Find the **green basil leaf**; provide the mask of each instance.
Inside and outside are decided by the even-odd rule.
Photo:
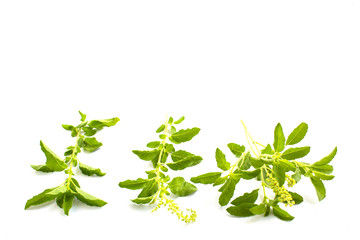
[[[285,170],[279,163],[278,165],[274,165],[273,167],[273,171],[275,175],[275,177],[280,186],[282,186],[285,182]]]
[[[182,160],[188,157],[195,156],[195,155],[186,151],[182,150],[178,150],[178,151],[172,153],[171,156],[173,162],[177,162]]]
[[[63,202],[62,207],[64,211],[65,214],[68,215],[69,215],[69,210],[71,209],[75,195],[70,192],[66,192],[63,196]]]
[[[84,115],[80,110],[79,113],[81,117],[80,121],[82,122],[85,121],[86,117],[85,113]]]
[[[282,209],[278,206],[274,206],[273,209],[273,214],[280,219],[286,221],[291,221],[295,218],[289,214],[289,213]]]
[[[103,145],[102,143],[97,141],[95,137],[89,138],[90,137],[86,137],[83,142],[83,146],[82,147],[85,151],[92,152],[96,150]]]
[[[327,174],[331,174],[333,171],[333,166],[327,164],[325,165],[314,165],[316,166],[310,165],[311,170],[322,173]]]
[[[274,150],[272,150],[272,148],[270,144],[268,144],[262,151],[261,149],[261,154],[270,154],[270,155],[274,154]]]
[[[103,176],[107,173],[103,173],[99,168],[94,168],[84,164],[80,162],[79,167],[79,168],[84,175],[90,176],[92,175]]]
[[[168,124],[172,124],[173,122],[173,117],[170,116],[168,120]]]
[[[286,145],[293,145],[298,143],[304,138],[306,134],[308,129],[308,125],[306,123],[302,122],[299,126],[294,129],[288,137],[286,143]]]
[[[245,203],[253,203],[257,200],[258,196],[258,193],[259,189],[256,189],[249,193],[245,193],[241,196],[238,197],[231,202],[231,204],[236,205],[236,206]]]
[[[85,137],[86,136],[92,136],[96,134],[97,131],[98,130],[90,127],[84,127],[82,128],[84,132]]]
[[[183,115],[182,117],[178,119],[178,120],[173,123],[175,124],[180,124],[185,118]]]
[[[147,161],[150,161],[154,159],[154,158],[158,158],[160,153],[161,152],[157,149],[155,149],[150,151],[144,150],[145,151],[137,150],[133,150],[132,152],[137,155],[140,159]]]
[[[230,169],[230,163],[226,161],[226,158],[224,153],[218,148],[216,150],[215,156],[217,164],[217,167],[225,171]]]
[[[219,203],[222,207],[223,206],[227,205],[233,196],[236,184],[236,181],[230,178],[230,179],[227,180],[222,188],[222,192],[219,198]]]
[[[149,142],[147,145],[147,147],[152,148],[156,148],[160,146],[160,141],[152,141],[154,142]]]
[[[123,188],[132,189],[130,190],[135,190],[144,188],[146,183],[149,182],[149,179],[145,179],[139,178],[136,180],[127,180],[119,183],[119,187]]]
[[[321,179],[322,180],[332,180],[334,177],[334,175],[325,174],[323,173],[314,171],[315,176]]]
[[[176,171],[178,170],[182,170],[188,167],[194,166],[198,164],[203,160],[202,157],[194,155],[192,155],[176,162],[166,164],[171,169]]]
[[[181,197],[183,196],[187,196],[197,191],[197,187],[190,183],[189,183],[182,177],[176,177],[169,183],[169,187],[172,193],[176,195]]]
[[[257,170],[249,171],[240,170],[239,173],[241,177],[242,178],[247,180],[252,179],[256,177],[260,174],[260,169],[255,169]]]
[[[285,138],[282,127],[280,123],[279,122],[275,128],[274,135],[274,141],[273,145],[275,150],[275,152],[280,152],[284,150],[285,146]]]
[[[33,197],[26,202],[25,209],[28,209],[29,207],[39,205],[49,201],[55,200],[54,199],[57,197],[53,195],[47,195],[47,193],[52,191],[59,187],[53,187],[55,188],[50,188],[45,190],[39,194]]]
[[[230,143],[227,145],[231,152],[238,158],[240,158],[242,154],[245,150],[245,147],[243,146],[241,146],[235,143]]]
[[[303,203],[303,197],[297,193],[288,191],[289,193],[292,197],[292,198],[296,205],[301,203],[302,201]]]
[[[314,176],[310,177],[312,183],[315,188],[318,198],[319,201],[323,200],[326,196],[326,190],[324,185],[320,178],[316,177],[312,177]]]
[[[76,187],[76,192],[77,192],[75,196],[78,200],[90,206],[102,207],[103,206],[107,204],[106,202],[87,193],[80,189],[81,188]]]
[[[252,216],[255,214],[251,212],[250,209],[258,205],[254,204],[255,203],[244,203],[237,206],[233,206],[226,209],[229,214],[240,217],[247,217]]]
[[[305,156],[310,152],[310,147],[306,147],[290,148],[283,152],[281,156],[283,158],[288,160],[292,160],[304,157]]]
[[[153,195],[157,192],[158,188],[158,184],[154,179],[149,181],[145,184],[145,185],[143,189],[138,196],[138,198],[140,198],[149,197]]]
[[[195,127],[194,128],[188,129],[182,129],[175,133],[171,135],[170,139],[175,141],[176,143],[180,143],[189,141],[195,136],[199,133],[200,129]]]
[[[299,182],[301,179],[301,174],[302,176],[301,171],[299,168],[296,168],[295,172],[294,173],[291,177],[297,182]]]
[[[63,124],[62,125],[62,126],[65,130],[72,131],[76,128],[75,127],[71,125]]]
[[[46,157],[46,166],[50,169],[54,171],[62,171],[66,169],[67,168],[67,164],[59,157],[52,151],[41,141],[40,142],[41,150],[43,151]]]
[[[115,117],[116,118],[107,119],[97,120],[93,120],[89,122],[88,126],[92,128],[102,129],[104,127],[110,127],[116,125],[120,120],[119,118]]]
[[[46,165],[31,165],[32,168],[37,171],[46,172],[53,172],[55,171],[51,169]]]
[[[249,209],[250,212],[256,215],[258,215],[265,214],[267,210],[267,206],[265,204],[262,204],[255,206]]]
[[[337,152],[337,147],[335,147],[333,151],[327,156],[320,160],[312,164],[314,166],[320,166],[325,165],[331,162],[331,161],[335,156]]]
[[[160,132],[164,131],[165,127],[165,124],[162,124],[156,131],[156,133],[160,133]]]
[[[151,197],[144,197],[133,199],[131,201],[137,204],[147,204],[149,203],[153,200],[153,196],[149,196]]]
[[[196,177],[192,177],[190,180],[195,183],[209,184],[213,184],[221,175],[221,172],[212,172],[204,174],[203,174]]]

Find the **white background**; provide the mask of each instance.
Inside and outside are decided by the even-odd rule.
[[[337,237],[354,239],[358,236],[359,196],[358,184],[360,119],[359,115],[360,17],[360,2],[355,0],[297,1],[184,1],[30,1],[2,0],[0,4],[0,103],[1,187],[0,200],[1,212],[0,239],[36,238],[41,239],[134,239],[235,238],[277,239],[286,237],[291,239]],[[138,192],[118,188],[117,182],[146,176],[144,172],[149,166],[134,155],[131,150],[144,149],[147,142],[156,140],[155,130],[165,120],[166,114],[175,118],[185,115],[184,128],[197,126],[201,128],[200,134],[191,141],[178,147],[202,156],[205,160],[199,165],[180,172],[171,172],[172,176],[182,175],[188,178],[216,169],[214,154],[216,147],[222,148],[231,163],[235,160],[226,148],[228,142],[247,144],[240,121],[244,121],[254,138],[263,144],[272,143],[274,126],[280,121],[287,136],[301,121],[309,123],[309,132],[301,145],[312,145],[312,151],[304,161],[311,162],[317,161],[338,145],[338,153],[333,162],[335,179],[326,183],[327,197],[319,203],[314,189],[308,179],[303,179],[294,189],[304,196],[305,203],[286,209],[296,217],[292,222],[283,222],[273,217],[234,218],[217,204],[219,194],[215,187],[198,185],[199,191],[190,197],[176,199],[180,206],[197,210],[198,218],[195,224],[185,225],[163,209],[151,214],[151,208],[134,206],[129,199],[134,198]],[[44,164],[45,158],[39,147],[40,138],[59,155],[75,140],[60,125],[64,123],[75,124],[79,121],[78,109],[87,114],[89,119],[118,117],[122,120],[114,127],[102,131],[96,136],[105,145],[95,153],[78,155],[85,163],[101,169],[108,174],[102,178],[77,175],[83,190],[109,202],[101,209],[75,202],[68,218],[54,202],[24,211],[25,201],[47,188],[59,185],[65,177],[63,173],[43,174],[35,172],[29,164]],[[257,186],[258,182],[242,181],[237,188],[236,196]]]

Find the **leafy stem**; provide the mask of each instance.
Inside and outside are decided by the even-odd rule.
[[[201,157],[183,150],[176,151],[174,145],[166,142],[168,140],[175,144],[189,141],[200,132],[200,128],[182,129],[177,131],[174,125],[183,122],[184,116],[174,122],[171,116],[155,131],[159,134],[160,141],[149,142],[146,146],[153,150],[133,150],[133,153],[137,155],[140,159],[147,161],[151,161],[155,170],[147,171],[148,179],[139,178],[135,180],[127,180],[119,183],[119,187],[133,190],[142,189],[137,198],[131,201],[137,204],[158,204],[152,211],[156,211],[162,206],[167,207],[170,212],[176,215],[181,220],[187,223],[194,222],[196,218],[196,212],[191,209],[187,209],[186,215],[175,202],[169,197],[170,191],[174,194],[180,197],[188,196],[198,190],[193,184],[189,183],[182,177],[176,177],[172,179],[169,175],[164,175],[170,169],[174,171],[178,171],[198,164],[202,161]],[[166,162],[171,155],[171,161]]]
[[[70,189],[70,182],[72,182],[71,177],[72,179],[73,173],[72,169],[73,167],[73,160],[77,154],[78,144],[79,138],[81,134],[82,128],[83,127],[79,127],[75,129],[77,129],[77,133],[75,143],[74,148],[70,157],[70,161],[69,168],[66,170],[68,173],[67,188]],[[85,123],[84,122],[83,120],[81,124]]]

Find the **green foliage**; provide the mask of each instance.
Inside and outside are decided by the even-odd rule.
[[[179,124],[186,118],[182,117],[176,121],[171,117],[155,131],[159,134],[160,141],[149,142],[146,146],[153,150],[133,150],[133,153],[137,155],[141,160],[151,161],[154,169],[146,172],[148,177],[147,179],[139,178],[136,180],[126,180],[119,183],[119,187],[134,190],[141,190],[136,199],[130,200],[136,204],[157,204],[153,211],[157,210],[163,206],[167,207],[170,212],[176,215],[181,220],[187,223],[194,222],[196,218],[196,212],[191,209],[187,209],[188,214],[181,210],[177,204],[170,197],[171,193],[177,196],[183,197],[194,193],[198,190],[194,185],[188,182],[182,177],[176,177],[172,178],[166,174],[168,170],[179,171],[197,165],[202,161],[202,157],[193,154],[184,150],[176,150],[173,144],[166,142],[168,140],[175,144],[189,141],[199,133],[200,129],[196,128],[176,130],[174,124]],[[206,176],[198,177],[198,182],[208,182],[215,178],[209,174]]]
[[[75,198],[84,203],[91,206],[95,206],[99,207],[104,206],[106,202],[87,193],[82,190],[77,180],[73,176],[75,175],[73,171],[75,166],[79,166],[80,171],[85,175],[92,176],[90,175],[102,176],[106,175],[98,168],[93,168],[79,161],[78,154],[83,150],[89,152],[93,152],[103,145],[94,137],[88,137],[96,134],[96,132],[105,127],[113,126],[120,120],[117,118],[98,120],[86,121],[86,115],[79,111],[81,123],[76,126],[64,124],[62,126],[64,129],[71,132],[71,136],[76,138],[75,140],[75,144],[66,148],[64,155],[66,159],[62,159],[58,156],[47,146],[41,141],[40,142],[41,149],[44,153],[46,158],[45,164],[41,165],[30,165],[34,170],[44,172],[64,171],[68,176],[64,182],[59,186],[47,189],[30,199],[26,202],[25,209],[51,201],[55,200],[58,206],[63,209],[65,215],[69,215],[69,212],[73,204]]]
[[[225,155],[218,147],[215,152],[215,157],[218,168],[222,170],[218,172],[210,172],[191,178],[191,182],[206,184],[220,185],[219,192],[221,192],[219,198],[219,204],[224,207],[231,201],[231,206],[226,209],[228,213],[235,216],[242,217],[247,217],[255,215],[262,215],[267,216],[272,212],[274,216],[285,221],[290,221],[294,219],[288,212],[281,208],[281,205],[292,206],[303,202],[303,197],[299,194],[286,189],[292,187],[301,180],[302,176],[309,177],[315,189],[319,201],[323,200],[326,195],[326,191],[323,181],[328,181],[334,178],[331,174],[333,167],[329,164],[336,154],[337,148],[334,149],[329,155],[318,161],[312,164],[298,161],[297,159],[305,157],[310,151],[310,147],[294,147],[288,148],[288,146],[298,144],[305,136],[309,127],[306,123],[302,123],[292,131],[286,140],[281,124],[280,123],[275,126],[273,147],[269,144],[263,145],[253,140],[244,124],[245,131],[249,146],[247,151],[244,146],[233,143],[228,144],[229,149],[237,159],[233,165],[226,161]],[[246,193],[232,200],[236,186],[242,180],[249,180],[253,179],[260,182],[260,187],[248,193]],[[274,197],[269,197],[266,192],[270,190],[273,192]]]

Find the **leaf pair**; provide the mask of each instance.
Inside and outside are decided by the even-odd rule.
[[[74,199],[75,198],[84,203],[90,206],[94,206],[101,207],[108,203],[91,195],[81,190],[79,184],[74,178],[70,178],[68,185],[64,184],[57,187],[52,188],[44,190],[43,192],[37,195],[30,199],[26,202],[25,209],[28,209],[29,207],[39,205],[51,201],[56,200],[57,205],[64,210],[64,214],[69,215],[69,210],[71,209]]]

